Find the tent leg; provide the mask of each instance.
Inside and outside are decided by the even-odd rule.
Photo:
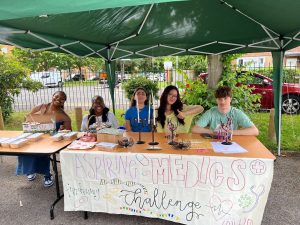
[[[115,95],[114,97],[115,92],[114,92],[116,80],[115,75],[115,61],[111,61],[107,60],[105,61],[106,71],[108,75],[108,81],[109,87],[112,103],[113,111],[115,115]]]
[[[283,73],[283,62],[284,52],[285,51],[281,50],[280,51],[276,51],[272,52],[273,64],[273,86],[274,96],[275,116],[275,128],[278,151],[278,156],[282,155],[281,154],[281,130],[282,114],[281,110],[282,100],[282,93]]]

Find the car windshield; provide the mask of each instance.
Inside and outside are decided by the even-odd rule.
[[[49,78],[50,76],[50,74],[48,73],[44,74],[40,77],[43,78]]]

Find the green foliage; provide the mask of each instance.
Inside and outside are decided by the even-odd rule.
[[[52,68],[57,68],[59,71],[64,70],[69,70],[75,68],[81,71],[82,67],[88,66],[90,70],[95,71],[103,70],[104,60],[99,58],[92,58],[88,57],[84,58],[75,56],[69,54],[59,53],[44,51],[38,52],[34,52],[17,48],[14,48],[12,53],[21,63],[32,71],[46,71]]]
[[[253,111],[259,107],[259,101],[261,96],[256,94],[251,94],[251,88],[246,85],[249,81],[250,77],[248,73],[241,74],[237,76],[235,69],[232,70],[231,61],[235,58],[240,56],[236,54],[234,55],[229,55],[223,56],[223,62],[224,68],[222,76],[215,89],[208,89],[207,84],[205,84],[203,80],[199,79],[195,80],[189,80],[187,76],[183,71],[179,72],[184,74],[184,82],[177,82],[178,87],[182,90],[182,99],[185,104],[192,105],[202,105],[206,111],[207,110],[216,104],[214,96],[214,92],[217,87],[225,85],[232,88],[233,95],[231,105],[238,108],[242,109],[244,111]]]
[[[167,61],[171,61],[173,65],[174,69],[176,66],[178,62],[178,68],[180,68],[184,70],[192,69],[193,70],[197,73],[202,72],[207,70],[207,57],[203,55],[196,55],[194,56],[178,56],[178,59],[174,56],[161,57],[149,58],[136,59],[124,61],[122,61],[122,64],[124,64],[124,70],[130,72],[128,73],[145,72],[159,72],[164,71],[164,62]],[[121,70],[121,64],[119,60],[118,61],[117,66],[117,70]]]
[[[36,52],[32,52],[29,50],[25,50],[17,48],[14,48],[12,51],[13,56],[17,58],[21,63],[32,71],[47,71],[49,68],[54,67],[55,64],[61,60],[57,60],[57,53],[47,52],[48,51]]]
[[[231,105],[240,109],[244,111],[252,111],[259,108],[260,104],[259,104],[261,96],[257,94],[251,94],[252,89],[247,84],[247,82],[251,82],[252,78],[250,75],[250,72],[242,73],[239,71],[237,71],[237,68],[232,67],[231,62],[235,59],[241,56],[240,54],[226,54],[228,55],[223,55],[222,59],[224,68],[222,76],[220,81],[219,81],[217,87],[225,85],[231,87],[233,95],[232,98]]]
[[[260,104],[259,104],[261,96],[258,94],[252,94],[251,91],[253,89],[248,86],[247,87],[247,82],[251,82],[252,78],[249,74],[251,72],[242,73],[238,75],[236,71],[232,71],[228,69],[225,69],[222,75],[221,79],[218,83],[218,87],[221,86],[227,86],[231,87],[233,95],[232,98],[231,105],[240,109],[244,111],[252,111],[259,108]]]
[[[183,56],[179,57],[179,64],[178,62],[179,68],[186,70],[191,69],[195,71],[196,74],[207,71],[207,58],[206,56],[198,55],[196,56]]]
[[[5,119],[6,121],[12,112],[12,105],[14,100],[13,96],[19,94],[22,88],[29,90],[35,91],[39,90],[43,85],[39,82],[31,80],[27,75],[30,72],[14,58],[0,54],[0,105],[2,109],[4,121]]]
[[[299,76],[300,74],[300,69],[298,69],[294,67],[286,67],[284,68],[283,69],[283,82],[290,83],[298,83],[298,80],[295,79],[295,76]],[[271,78],[272,79],[273,74],[273,69],[272,67],[269,67],[265,68],[254,68],[252,71],[259,73],[263,75]]]
[[[122,87],[125,91],[126,92],[126,96],[130,101],[135,89],[139,87],[143,87],[147,92],[148,90],[148,96],[151,92],[152,89],[153,93],[153,94],[156,98],[157,96],[158,90],[159,90],[157,82],[152,81],[144,77],[139,76],[137,77],[131,78],[130,80],[126,80],[128,81],[122,83]]]
[[[215,101],[213,91],[208,89],[208,86],[206,85],[202,79],[192,80],[188,78],[187,74],[180,70],[179,73],[183,74],[184,78],[183,82],[179,81],[178,80],[177,85],[181,91],[181,98],[184,103],[188,105],[199,105],[203,106],[205,110],[207,110],[213,106],[215,105]]]

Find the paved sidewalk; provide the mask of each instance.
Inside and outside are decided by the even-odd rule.
[[[176,225],[177,223],[170,222],[158,219],[153,219],[135,216],[117,215],[113,215],[102,213],[89,213],[89,219],[84,221],[82,212],[63,212],[63,199],[55,206],[55,219],[50,221],[49,214],[50,205],[54,200],[56,195],[54,186],[50,188],[43,188],[42,177],[38,176],[34,182],[28,182],[24,176],[18,177],[14,175],[16,161],[16,157],[8,156],[4,156],[4,162],[0,163],[0,224],[7,225],[44,225],[48,224],[53,225],[84,225],[88,224],[109,225],[136,225],[141,224],[150,225]],[[300,157],[288,157],[286,158],[278,158],[275,165],[274,177],[271,190],[266,208],[262,225],[300,225]],[[21,201],[23,206],[19,206]]]

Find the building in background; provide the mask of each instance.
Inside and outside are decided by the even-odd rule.
[[[247,68],[271,67],[272,67],[272,57],[271,52],[262,52],[260,53],[251,53],[245,54],[234,62],[233,63],[240,66],[244,66]],[[287,67],[295,68],[300,67],[300,47],[298,47],[288,51],[285,53],[284,62],[284,66]]]

